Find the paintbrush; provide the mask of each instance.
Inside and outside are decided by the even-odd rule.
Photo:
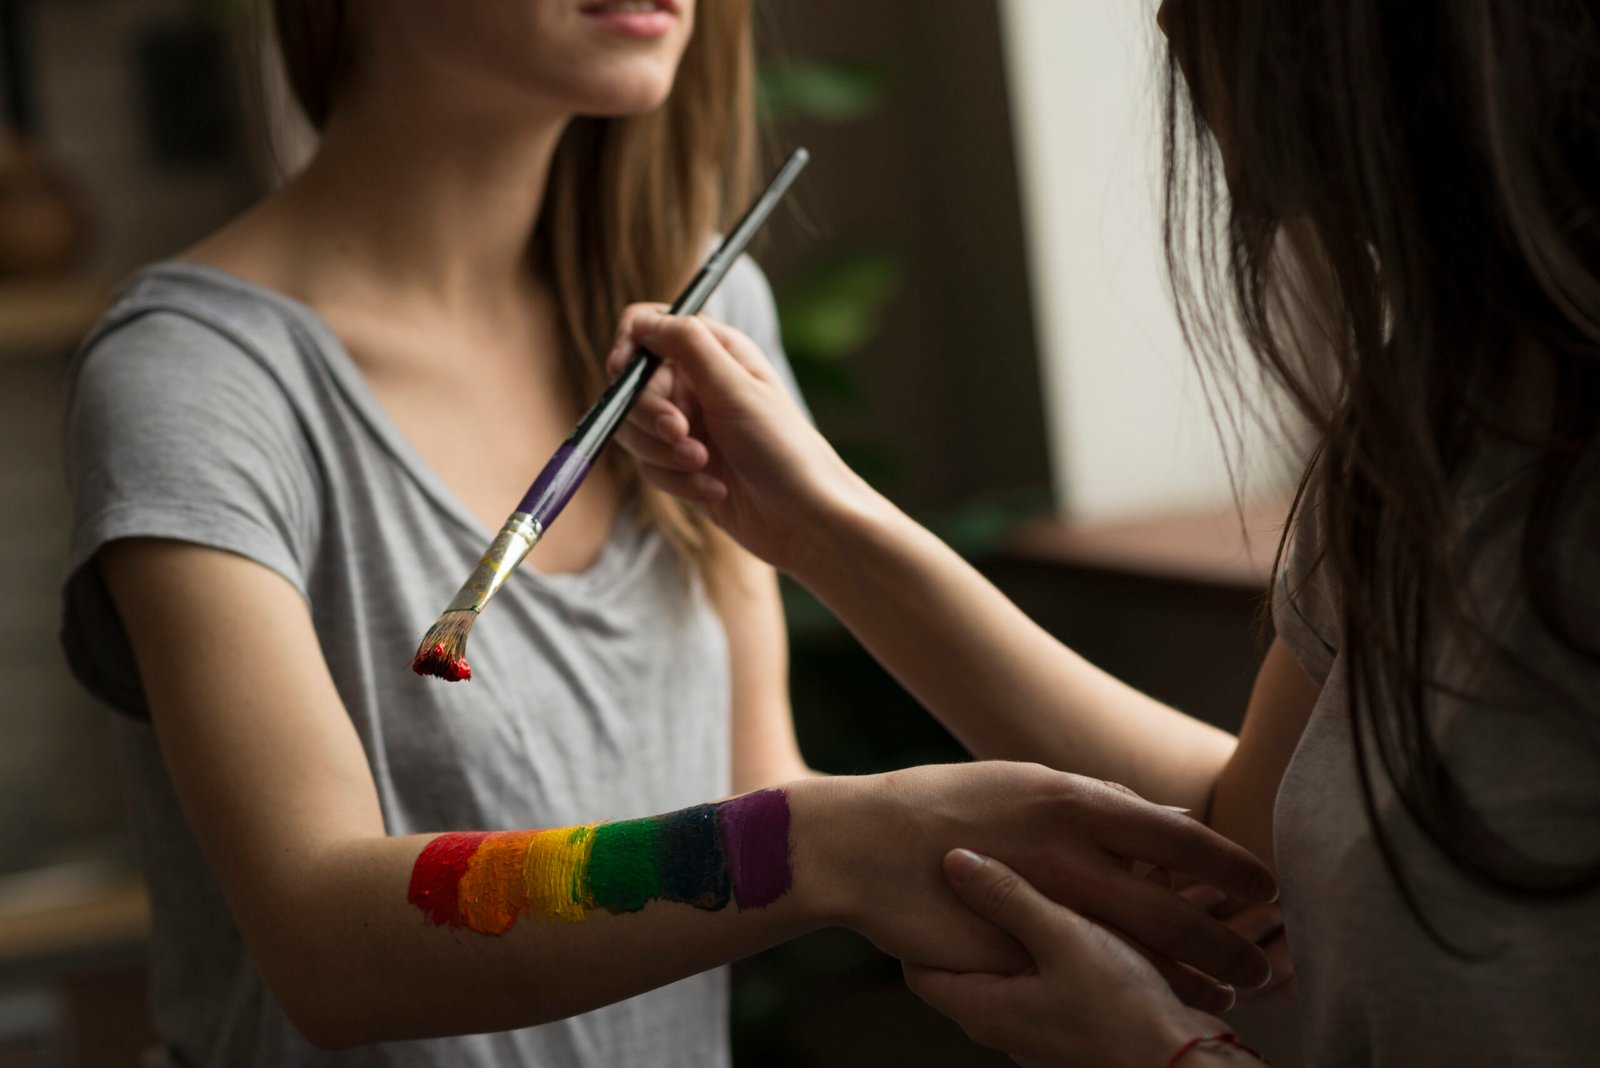
[[[642,349],[588,410],[545,466],[450,604],[423,637],[411,665],[416,673],[456,681],[471,679],[471,669],[464,655],[468,636],[479,614],[554,522],[643,391],[662,360]],[[809,160],[809,154],[802,147],[793,152],[753,204],[712,253],[667,313],[690,316],[698,312]]]

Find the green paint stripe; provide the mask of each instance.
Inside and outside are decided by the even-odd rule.
[[[639,911],[650,900],[661,895],[659,868],[660,823],[656,817],[600,825],[593,830],[594,839],[586,876],[590,898],[596,906],[618,913]]]

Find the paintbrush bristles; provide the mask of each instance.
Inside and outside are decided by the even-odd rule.
[[[447,610],[426,633],[413,660],[412,669],[417,675],[429,675],[449,681],[471,680],[472,672],[465,655],[466,643],[477,613],[470,610]]]

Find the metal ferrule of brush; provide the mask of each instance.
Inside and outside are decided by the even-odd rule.
[[[477,565],[448,606],[445,612],[460,611],[480,612],[524,559],[543,533],[543,527],[533,515],[519,511],[511,515]]]

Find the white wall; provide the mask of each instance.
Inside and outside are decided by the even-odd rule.
[[[1232,497],[1224,457],[1193,363],[1183,347],[1165,283],[1160,236],[1160,117],[1164,74],[1153,0],[1000,0],[1015,129],[1057,499],[1064,514],[1091,519],[1229,505]]]

